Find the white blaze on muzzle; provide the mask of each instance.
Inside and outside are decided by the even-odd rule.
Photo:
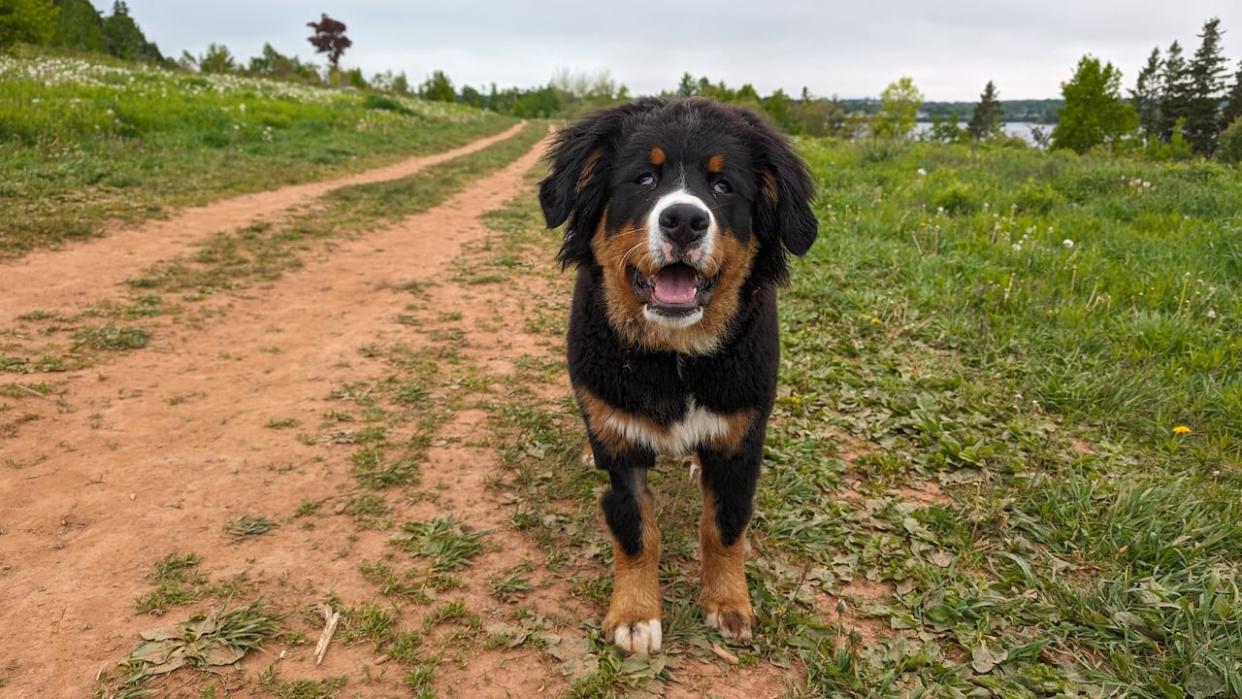
[[[678,262],[684,262],[696,268],[701,268],[713,252],[718,228],[717,222],[713,213],[703,200],[682,188],[661,197],[653,207],[647,218],[648,246],[652,260],[661,267]],[[687,204],[699,208],[708,216],[709,226],[703,238],[695,245],[679,254],[672,242],[666,239],[659,224],[661,214],[669,207],[678,204]]]

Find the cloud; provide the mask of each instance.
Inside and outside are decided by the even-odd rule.
[[[413,3],[390,0],[361,0],[326,9],[323,2],[218,0],[212,3],[159,0],[130,0],[131,14],[165,53],[202,52],[209,42],[225,43],[240,57],[255,55],[268,40],[280,51],[313,59],[305,25],[323,10],[347,23],[354,45],[343,64],[362,68],[367,75],[386,69],[406,72],[415,83],[435,69],[444,69],[458,84],[531,86],[545,83],[559,66],[588,71],[606,70],[638,94],[673,88],[684,70],[735,85],[750,82],[763,94],[779,87],[796,94],[805,85],[816,95],[874,96],[896,76],[910,75],[930,99],[974,99],[988,79],[994,80],[1005,98],[1055,97],[1081,55],[1089,52],[1117,64],[1131,81],[1151,48],[1177,39],[1193,48],[1200,25],[1207,17],[1220,16],[1226,30],[1225,49],[1235,62],[1242,57],[1242,5],[1233,0],[1161,3],[1108,0],[1049,0],[1043,3],[972,0],[942,3],[903,1],[841,4],[824,2],[701,0],[590,3],[579,0],[544,0],[520,3],[501,0]]]

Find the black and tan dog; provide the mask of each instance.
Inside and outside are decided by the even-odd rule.
[[[550,152],[551,169],[539,192],[548,227],[566,224],[561,261],[578,269],[568,340],[569,371],[597,467],[609,472],[611,485],[601,502],[614,543],[616,584],[604,625],[605,634],[621,649],[642,654],[661,649],[661,594],[658,580],[659,536],[646,474],[658,454],[693,455],[700,464],[703,508],[700,530],[704,621],[727,637],[750,638],[753,618],[743,567],[746,530],[761,462],[766,423],[775,397],[779,357],[776,288],[787,276],[786,252],[804,255],[816,238],[817,222],[810,208],[812,186],[805,167],[780,137],[751,112],[701,99],[667,101],[647,99],[602,111],[560,131]]]

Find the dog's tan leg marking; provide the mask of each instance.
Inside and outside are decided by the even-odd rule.
[[[655,519],[653,494],[644,487],[640,498],[642,522],[642,550],[637,556],[629,557],[614,536],[613,545],[615,564],[614,590],[608,612],[603,623],[604,636],[622,650],[642,656],[660,651],[662,644],[661,609],[661,593],[658,577],[660,550],[660,535]]]
[[[701,600],[705,623],[719,631],[724,638],[748,640],[752,637],[751,627],[755,621],[749,597],[744,568],[746,541],[746,530],[728,547],[722,543],[716,520],[716,505],[714,496],[705,487],[702,491],[703,497],[703,512],[700,524],[700,545],[702,562],[701,577],[702,583]]]

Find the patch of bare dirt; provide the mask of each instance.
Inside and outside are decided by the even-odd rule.
[[[198,207],[183,209],[165,219],[153,220],[132,228],[114,228],[103,238],[86,241],[57,250],[37,251],[15,262],[0,265],[0,274],[4,279],[0,324],[11,324],[19,314],[33,310],[61,311],[97,297],[100,289],[119,284],[136,271],[184,253],[197,241],[215,232],[230,230],[264,220],[275,221],[295,207],[308,203],[328,192],[346,186],[376,182],[404,177],[436,164],[477,151],[516,134],[525,126],[522,122],[503,132],[442,153],[410,158],[395,164],[329,180],[288,186],[275,190],[238,196]]]
[[[392,321],[410,300],[384,286],[437,275],[459,253],[461,244],[488,234],[478,217],[520,191],[523,175],[539,158],[538,148],[506,168],[477,182],[442,206],[355,241],[349,241],[271,286],[232,300],[225,312],[200,328],[163,336],[151,349],[117,358],[112,364],[68,375],[64,408],[40,400],[41,418],[4,443],[5,457],[33,467],[0,470],[4,504],[0,512],[0,586],[14,592],[0,611],[0,659],[9,666],[7,696],[89,696],[97,672],[125,657],[142,630],[183,618],[185,610],[173,609],[163,621],[134,614],[135,599],[153,588],[147,578],[154,562],[174,550],[196,553],[214,580],[241,574],[263,592],[309,603],[332,591],[348,603],[373,597],[376,589],[357,572],[358,563],[387,553],[386,534],[359,535],[350,517],[321,517],[309,531],[287,520],[300,502],[347,492],[354,487],[348,451],[297,441],[294,430],[267,429],[271,420],[292,418],[313,426],[332,405],[326,399],[332,388],[367,374],[384,376],[382,360],[359,357],[358,347],[367,342],[411,341],[412,330]],[[425,478],[447,480],[442,502],[479,529],[498,523],[500,500],[487,494],[482,481],[495,464],[484,450],[434,449]],[[334,645],[322,667],[315,668],[301,647],[282,663],[300,661],[299,678],[356,674],[367,654]],[[272,533],[238,543],[223,530],[227,519],[243,514],[266,516],[282,524]],[[479,572],[502,568],[523,552],[524,541],[516,536],[479,558]],[[425,517],[429,503],[394,503],[396,519]],[[471,599],[487,586],[485,575],[463,595]],[[273,657],[243,660],[250,669],[262,669]],[[124,237],[99,241],[117,255]],[[474,429],[455,422],[448,430]],[[6,295],[14,278],[5,276]]]
[[[942,490],[938,484],[928,481],[921,481],[897,488],[896,492],[904,501],[922,506],[944,505],[952,502],[952,498]]]

